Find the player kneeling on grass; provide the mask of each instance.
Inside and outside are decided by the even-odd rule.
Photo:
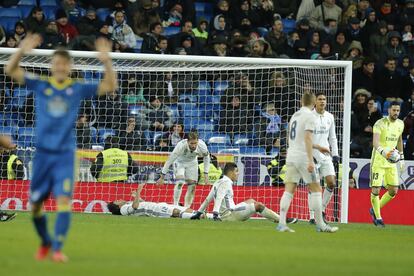
[[[274,222],[279,222],[279,215],[261,203],[256,201],[253,199],[249,199],[236,205],[233,199],[233,190],[232,185],[238,178],[238,169],[236,163],[227,163],[224,168],[223,173],[223,177],[215,182],[209,194],[195,215],[190,219],[200,219],[211,201],[214,199],[213,219],[217,221],[223,220],[224,221],[244,221],[257,214]],[[298,219],[288,219],[288,223],[296,223]]]
[[[165,203],[161,203],[145,201],[140,197],[141,192],[145,184],[140,184],[137,190],[133,195],[134,199],[133,201],[118,200],[108,203],[107,206],[108,210],[114,215],[133,216],[143,216],[152,217],[167,218],[171,217],[174,218],[178,218],[189,219],[193,215],[194,211],[189,208]]]
[[[398,102],[392,102],[388,110],[388,116],[381,119],[376,122],[373,128],[373,149],[371,161],[371,203],[372,207],[369,211],[373,221],[374,225],[381,227],[385,226],[381,216],[380,208],[382,208],[395,197],[398,191],[399,179],[397,167],[396,163],[398,162],[400,171],[402,174],[404,167],[404,160],[402,135],[404,128],[404,124],[402,120],[398,119],[400,112],[400,106]],[[383,183],[387,189],[387,191],[380,199],[379,194]],[[398,151],[394,148],[398,147]]]

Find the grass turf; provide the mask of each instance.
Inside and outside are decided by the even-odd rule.
[[[294,233],[279,233],[275,231],[275,225],[265,220],[253,220],[245,222],[223,222],[127,217],[104,215],[74,214],[71,229],[64,251],[70,258],[69,264],[56,264],[46,261],[41,263],[34,261],[33,256],[38,244],[28,213],[19,213],[16,219],[10,222],[0,224],[0,275],[192,275],[352,275],[413,275],[414,228],[405,226],[388,226],[384,229],[379,229],[371,225],[358,224],[340,225],[340,232],[334,234],[316,233],[314,228],[305,223],[301,223],[291,226],[298,232]],[[49,214],[49,228],[53,230],[54,214]]]

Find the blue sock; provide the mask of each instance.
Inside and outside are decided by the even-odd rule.
[[[51,244],[51,240],[50,236],[48,232],[47,225],[47,218],[45,214],[44,214],[39,217],[33,217],[33,222],[36,230],[42,241],[42,246],[46,246]]]
[[[71,212],[58,212],[57,214],[57,218],[55,224],[55,237],[53,241],[52,247],[53,251],[59,251],[61,248],[66,237],[67,233],[69,229],[71,216]]]

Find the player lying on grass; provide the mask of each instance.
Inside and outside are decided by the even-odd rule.
[[[253,199],[249,199],[236,205],[233,198],[233,190],[232,185],[238,178],[238,169],[236,163],[227,163],[224,168],[223,173],[223,177],[214,183],[209,194],[195,215],[190,218],[193,219],[200,219],[211,201],[214,200],[213,219],[217,221],[223,220],[224,221],[244,221],[257,214],[270,220],[273,222],[279,222],[279,215],[261,203],[256,201]],[[288,219],[288,223],[296,223],[298,219]]]
[[[194,211],[189,208],[176,205],[173,205],[162,202],[162,203],[145,201],[140,197],[144,184],[140,184],[137,190],[133,195],[133,201],[117,200],[107,203],[107,207],[110,212],[114,215],[133,216],[141,216],[154,217],[167,218],[171,217],[174,218],[178,218],[189,219],[193,215]]]
[[[392,102],[388,110],[388,116],[381,119],[376,122],[373,128],[373,148],[371,162],[371,203],[372,207],[369,211],[373,221],[374,225],[381,227],[385,226],[381,216],[380,208],[382,208],[395,197],[398,191],[399,181],[397,162],[401,174],[404,169],[404,160],[402,135],[404,128],[404,124],[402,120],[398,119],[400,112],[400,106],[398,102]],[[380,200],[379,195],[383,183],[387,190]],[[395,148],[397,148],[399,152],[398,154]],[[395,159],[394,153],[397,157]]]
[[[76,142],[75,138],[74,127],[81,101],[98,95],[102,95],[117,89],[117,78],[112,66],[112,61],[109,54],[112,48],[111,42],[103,38],[96,40],[96,48],[99,53],[98,58],[104,65],[105,73],[102,81],[98,84],[78,82],[70,78],[72,67],[72,59],[69,52],[63,49],[56,50],[51,56],[50,77],[26,73],[24,69],[19,66],[20,61],[23,56],[41,43],[41,36],[37,34],[28,34],[24,40],[20,42],[19,48],[11,57],[4,72],[16,82],[34,92],[36,114],[35,143],[36,151],[33,161],[33,173],[30,190],[30,199],[34,225],[37,233],[41,239],[41,245],[35,257],[39,260],[44,260],[48,255],[51,247],[53,251],[52,260],[56,262],[66,262],[68,259],[61,251],[70,226],[71,208],[71,198],[73,190]],[[43,203],[52,193],[56,200],[57,218],[56,217],[54,239],[48,234],[46,215],[42,213]]]
[[[2,149],[11,150],[16,148],[16,146],[12,141],[11,137],[6,135],[0,135],[0,148]],[[14,213],[10,213],[4,212],[0,210],[0,222],[5,222],[10,221],[16,217],[16,214]]]

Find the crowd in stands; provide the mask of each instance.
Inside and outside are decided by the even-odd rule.
[[[177,0],[50,0],[3,0],[0,15],[10,7],[21,13],[13,25],[0,18],[0,41],[4,47],[17,47],[28,31],[42,34],[43,42],[38,48],[51,49],[61,46],[76,50],[94,50],[94,39],[102,36],[112,40],[114,52],[137,52],[154,54],[203,55],[220,56],[338,60],[351,60],[353,65],[353,93],[351,138],[351,156],[369,158],[369,146],[372,140],[372,128],[378,118],[386,114],[389,101],[400,101],[402,110],[400,118],[405,120],[406,125],[405,136],[408,140],[406,158],[414,159],[412,146],[414,137],[414,0],[213,0],[209,1]],[[190,74],[158,74],[143,85],[140,93],[126,89],[122,94],[115,92],[93,104],[94,114],[88,111],[80,115],[77,128],[82,133],[92,120],[97,128],[117,129],[130,149],[142,149],[147,147],[144,137],[144,131],[163,132],[154,145],[158,150],[170,150],[179,138],[184,137],[185,121],[176,119],[170,106],[182,102],[184,92],[198,89]],[[269,75],[268,82],[263,86],[245,75],[235,75],[225,79],[231,84],[220,96],[216,131],[234,135],[256,131],[260,133],[257,140],[267,150],[284,145],[283,128],[292,110],[280,107],[280,103],[294,101],[285,72],[276,71]],[[128,113],[128,104],[145,101],[145,106],[134,116]],[[157,91],[156,95],[144,94],[149,87],[151,91]],[[262,104],[258,111],[255,104]],[[87,146],[94,142],[86,141]]]

